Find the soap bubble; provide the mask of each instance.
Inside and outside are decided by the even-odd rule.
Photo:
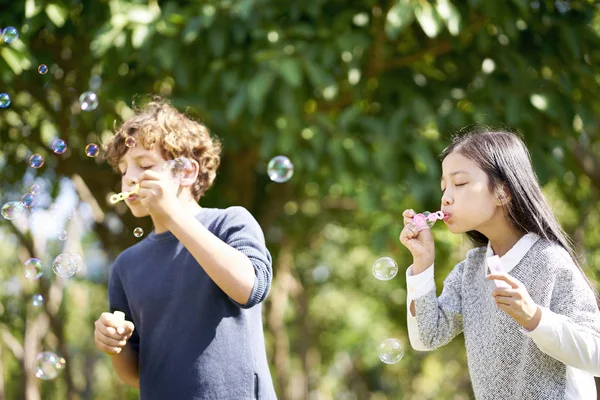
[[[10,44],[14,42],[18,37],[18,33],[17,29],[11,26],[9,26],[2,31],[2,37],[5,43]]]
[[[76,208],[72,208],[68,211],[67,216],[67,218],[70,220],[77,216],[77,210]]]
[[[57,154],[63,154],[67,149],[67,145],[65,141],[61,139],[58,139],[53,142],[52,147],[53,152]]]
[[[33,184],[30,188],[30,194],[35,195],[41,193],[41,187],[39,185],[35,184]]]
[[[41,74],[46,74],[48,72],[48,68],[47,65],[43,64],[40,64],[38,67],[38,72]]]
[[[0,210],[1,215],[8,220],[13,220],[19,217],[23,212],[25,208],[20,201],[14,201],[12,202],[8,202],[4,204]]]
[[[267,171],[269,176],[271,180],[278,183],[282,183],[288,181],[293,175],[294,171],[294,167],[291,161],[285,156],[276,156],[270,160],[267,167]]]
[[[39,279],[43,275],[42,268],[42,264],[40,260],[36,258],[29,258],[23,265],[23,271],[26,278],[30,280],[34,280]]]
[[[392,258],[388,257],[381,257],[375,261],[372,267],[372,272],[375,277],[380,280],[389,280],[395,277],[398,272],[398,266],[396,262]]]
[[[58,239],[61,241],[65,241],[67,238],[67,231],[65,230],[61,230],[58,234]]]
[[[139,227],[136,227],[133,231],[134,236],[137,238],[142,237],[144,233],[143,229]]]
[[[35,362],[35,376],[40,379],[45,380],[51,380],[57,377],[64,367],[66,363],[65,359],[51,352],[42,352],[37,355]]]
[[[42,295],[40,294],[34,294],[32,298],[32,302],[35,307],[38,307],[42,305],[44,300]]]
[[[6,108],[11,104],[11,100],[9,95],[6,93],[0,93],[0,108]]]
[[[91,143],[87,145],[85,149],[85,152],[88,157],[96,157],[99,153],[99,149],[98,145],[94,144],[95,143]]]
[[[98,99],[97,94],[91,91],[87,91],[87,92],[82,93],[79,98],[79,101],[81,110],[86,111],[92,111],[96,109],[98,105]]]
[[[44,161],[43,157],[39,154],[33,154],[29,159],[29,163],[31,167],[35,168],[39,168],[43,166],[44,162]]]
[[[134,137],[130,136],[125,139],[125,145],[130,148],[135,147],[136,143],[136,141]]]
[[[21,203],[24,204],[22,205],[28,208],[32,208],[35,204],[34,199],[35,201],[35,196],[31,193],[27,193],[23,195],[21,199]]]
[[[73,276],[77,271],[77,263],[74,257],[71,254],[65,253],[63,254],[59,254],[54,260],[52,264],[52,268],[56,275],[63,278],[67,278]]]
[[[76,272],[82,271],[85,266],[85,258],[80,253],[74,252],[70,254],[71,255],[75,261],[77,266]]]
[[[178,183],[184,178],[186,172],[189,172],[193,167],[191,162],[188,158],[184,157],[179,157],[173,160],[169,160],[163,165],[162,169],[165,171],[169,171],[174,181]]]
[[[378,354],[381,361],[387,364],[394,364],[400,361],[404,354],[404,350],[402,345],[399,340],[393,338],[389,338],[381,342],[378,347]]]

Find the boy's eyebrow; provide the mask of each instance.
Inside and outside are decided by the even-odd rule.
[[[463,173],[466,174],[468,174],[468,172],[464,170],[458,170],[460,171],[456,171],[449,174],[451,176],[452,176]],[[444,177],[442,176],[441,180],[444,180]]]
[[[140,154],[138,155],[133,157],[134,160],[137,160],[143,158],[148,158],[153,159],[153,156],[150,154]],[[118,166],[119,166],[123,164],[124,160],[124,158],[123,158],[119,161]]]

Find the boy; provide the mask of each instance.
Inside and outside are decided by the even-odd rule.
[[[139,184],[139,190],[124,201],[135,217],[151,216],[155,228],[146,238],[123,252],[115,260],[109,279],[109,300],[111,313],[103,313],[95,323],[95,342],[98,349],[110,355],[117,374],[128,385],[140,388],[140,399],[213,400],[276,399],[264,345],[261,303],[267,296],[272,278],[271,256],[266,248],[262,229],[245,208],[209,209],[200,207],[198,201],[213,183],[220,160],[220,143],[210,136],[206,128],[161,101],[153,100],[124,123],[104,146],[106,160],[122,174],[122,190],[130,192]],[[191,161],[174,182],[169,171],[164,168],[166,161],[178,157],[185,157]],[[115,310],[125,314],[125,321],[119,318]]]

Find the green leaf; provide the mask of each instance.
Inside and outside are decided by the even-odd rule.
[[[65,8],[55,4],[50,4],[46,6],[45,11],[48,17],[57,27],[61,27],[65,24],[68,14],[68,10]]]
[[[309,60],[306,60],[304,66],[306,70],[309,79],[315,88],[323,88],[328,86],[334,82],[333,78],[321,68],[318,64],[313,62]]]
[[[300,65],[298,61],[294,59],[286,59],[279,62],[278,70],[280,74],[286,82],[289,85],[293,87],[300,87],[302,80],[302,71]]]
[[[424,32],[428,37],[433,38],[437,36],[441,30],[441,22],[438,14],[436,10],[426,1],[418,3],[420,5],[416,7],[414,11],[416,18]]]
[[[240,86],[237,92],[229,102],[227,108],[226,113],[226,117],[227,121],[231,122],[236,120],[241,114],[246,103],[247,98],[248,94],[248,89],[246,85],[242,85],[244,86]]]
[[[32,18],[38,14],[42,9],[42,5],[37,5],[35,0],[27,0],[25,4],[25,16],[27,19]]]
[[[389,39],[394,40],[400,35],[400,33],[414,21],[414,10],[413,6],[404,1],[400,0],[393,6],[389,10],[386,18],[385,29],[387,35]]]
[[[5,61],[13,71],[16,75],[20,75],[24,69],[28,69],[32,66],[30,62],[22,53],[18,52],[11,47],[4,47],[0,49],[0,54]]]
[[[248,84],[249,108],[253,115],[259,115],[263,109],[265,96],[270,90],[273,84],[275,76],[271,70],[264,70],[258,73]]]
[[[149,34],[149,29],[147,25],[139,25],[134,28],[131,38],[132,46],[132,47],[136,49],[139,49],[144,43]]]
[[[130,6],[127,16],[129,21],[140,24],[150,24],[155,20],[158,15],[156,11],[151,8],[153,7],[144,6],[140,5]],[[160,13],[160,10],[157,12]]]
[[[209,43],[212,51],[215,56],[220,57],[223,55],[225,47],[226,38],[224,29],[214,28],[216,29],[212,30],[209,36]]]
[[[184,43],[188,44],[196,40],[199,35],[203,22],[203,18],[197,16],[189,19],[186,25],[181,34],[182,39]]]
[[[450,0],[438,0],[436,5],[436,9],[438,14],[445,23],[451,35],[456,36],[460,33],[461,25],[461,17],[460,13],[456,7],[452,4]]]

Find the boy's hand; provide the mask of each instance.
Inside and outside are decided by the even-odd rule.
[[[99,319],[95,321],[95,344],[98,349],[110,355],[115,355],[120,353],[127,343],[134,330],[134,326],[132,322],[121,319],[111,313],[105,312],[101,314]]]
[[[541,311],[537,305],[530,296],[522,283],[515,278],[507,274],[491,274],[486,276],[485,280],[500,280],[509,284],[511,288],[498,287],[493,290],[492,295],[498,307],[506,313],[527,330],[531,331],[538,327],[541,317]]]
[[[177,192],[178,186],[170,179],[155,171],[149,170],[145,170],[139,177],[139,183],[140,187],[138,193],[142,205],[147,208],[149,213],[154,217],[164,222],[173,211],[178,208],[179,203],[177,197]]]

